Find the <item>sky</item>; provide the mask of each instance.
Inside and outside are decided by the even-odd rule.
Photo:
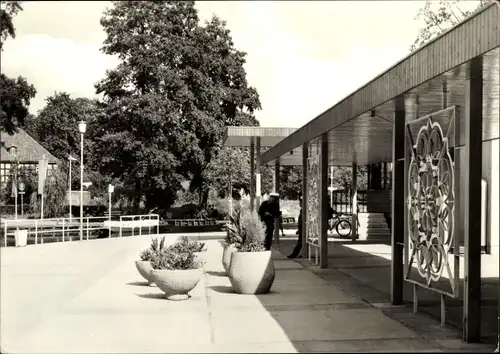
[[[255,114],[263,127],[300,127],[408,55],[410,46],[418,34],[423,21],[415,19],[419,8],[426,2],[418,1],[196,1],[200,19],[205,21],[215,14],[227,22],[236,47],[247,53],[246,73],[249,84],[258,90],[263,108]],[[56,92],[68,92],[74,97],[96,97],[94,84],[102,78],[106,70],[115,67],[118,60],[99,52],[105,36],[99,22],[105,8],[111,6],[111,2],[63,1],[38,1],[23,3],[24,10],[14,18],[17,35],[5,43],[0,70],[9,76],[23,75],[38,90],[37,96],[31,101],[30,112],[35,113],[45,105],[45,98]]]

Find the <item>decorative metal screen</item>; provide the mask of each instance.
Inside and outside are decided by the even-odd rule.
[[[406,124],[405,151],[406,180],[405,193],[406,206],[405,257],[406,270],[405,279],[418,285],[452,297],[458,297],[459,268],[458,245],[455,235],[455,182],[454,175],[455,119],[456,107],[450,107]],[[449,255],[453,249],[454,256]]]
[[[320,199],[320,154],[307,159],[307,212],[307,229],[306,239],[309,244],[319,247],[320,229],[321,218]]]

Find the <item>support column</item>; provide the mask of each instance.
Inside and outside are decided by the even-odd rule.
[[[250,140],[250,193],[250,208],[252,211],[255,210],[255,185],[254,181],[255,173],[255,152],[254,137],[251,137]]]
[[[476,342],[480,341],[481,313],[481,236],[481,223],[477,221],[481,219],[481,188],[482,166],[482,123],[483,117],[482,106],[483,88],[482,65],[482,58],[478,57],[471,60],[467,79],[465,85],[465,160],[461,166],[459,175],[464,175],[464,194],[463,198],[464,206],[464,246],[465,252],[464,267],[465,271],[463,317],[463,341],[468,342]]]
[[[367,190],[368,192],[371,188],[371,165],[367,165]]]
[[[275,161],[274,182],[275,180],[275,192],[279,194],[280,186],[280,161],[278,157]],[[275,245],[279,248],[280,238],[279,240],[280,234],[279,235],[280,230],[280,220],[279,218],[275,218],[274,223],[274,240]],[[279,207],[281,195],[278,199],[278,205]]]
[[[307,193],[308,175],[308,167],[307,163],[309,154],[309,149],[308,142],[302,146],[302,254],[304,259],[309,258],[309,253],[308,255],[309,248],[307,244],[307,211],[308,197]]]
[[[403,261],[404,245],[405,219],[405,161],[405,113],[404,96],[401,95],[395,98],[395,112],[393,124],[393,135],[392,154],[393,158],[392,179],[392,216],[391,220],[392,224],[391,231],[391,301],[393,305],[403,305],[404,267]]]
[[[328,132],[321,135],[321,141],[320,150],[321,148],[320,157],[321,161],[320,164],[320,193],[321,217],[320,223],[321,227],[320,242],[320,268],[328,268],[328,188]]]
[[[278,157],[275,161],[274,182],[275,180],[275,192],[278,193],[279,193],[280,189],[280,160]]]
[[[379,163],[377,164],[373,164],[371,167],[371,188],[375,190],[380,190],[382,186],[381,175],[381,164]]]
[[[383,165],[383,189],[386,190],[387,184],[387,162],[384,162]]]
[[[260,206],[261,198],[261,176],[260,171],[261,167],[260,163],[261,143],[261,137],[259,136],[257,137],[256,138],[256,171],[255,176],[256,182],[255,186],[256,196],[255,206],[256,204],[256,209],[257,211]]]
[[[351,208],[352,214],[351,218],[352,234],[351,232],[352,241],[356,241],[358,237],[358,233],[357,222],[358,218],[357,205],[357,164],[353,162],[352,167],[352,195]]]

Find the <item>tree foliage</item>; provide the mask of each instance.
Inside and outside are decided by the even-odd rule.
[[[35,97],[36,93],[34,86],[29,84],[26,79],[20,76],[15,79],[9,77],[2,73],[0,75],[0,93],[1,101],[0,105],[1,109],[0,114],[0,127],[9,134],[15,133],[18,127],[24,125],[24,122],[29,113],[28,109],[31,99]],[[13,22],[13,17],[20,11],[22,11],[21,1],[3,1],[0,6],[0,24],[1,34],[0,51],[3,51],[3,43],[10,37],[15,38],[15,28]]]
[[[106,10],[100,22],[107,36],[102,49],[104,53],[117,56],[121,61],[116,68],[107,72],[105,78],[96,85],[97,93],[103,93],[107,112],[100,120],[101,132],[99,147],[102,171],[119,180],[124,187],[136,192],[132,197],[136,206],[144,199],[147,206],[167,207],[172,204],[184,178],[191,180],[191,188],[200,192],[204,196],[208,196],[209,181],[205,172],[220,146],[224,126],[256,123],[253,112],[261,106],[256,90],[248,86],[244,69],[245,53],[235,49],[229,33],[222,21],[215,17],[204,25],[200,25],[193,1],[159,1],[153,2],[129,1],[124,2],[113,2],[113,7]]]
[[[78,97],[74,98],[64,92],[57,92],[46,99],[46,105],[41,109],[36,117],[30,115],[26,122],[26,130],[32,136],[45,148],[61,161],[59,168],[65,176],[69,176],[69,154],[77,159],[72,164],[71,184],[73,190],[78,190],[80,186],[80,172],[81,138],[78,126],[79,121],[84,121],[88,124],[84,137],[84,182],[93,182],[87,190],[96,198],[107,196],[107,185],[111,180],[99,173],[99,166],[101,158],[96,152],[97,136],[101,134],[101,127],[97,124],[103,111],[102,104],[96,100]]]
[[[69,154],[78,159],[80,155],[80,142],[81,138],[78,128],[78,123],[84,120],[87,124],[87,129],[84,138],[84,155],[89,162],[93,161],[92,156],[92,150],[94,143],[93,137],[97,134],[99,128],[96,123],[100,108],[98,101],[85,98],[72,98],[68,93],[62,92],[57,92],[53,95],[46,98],[46,105],[41,109],[36,117],[30,117],[27,130],[32,136],[36,137],[41,144],[56,157],[62,161],[67,161]]]
[[[220,150],[217,156],[209,164],[205,172],[205,177],[211,181],[211,186],[217,193],[219,197],[224,197],[230,193],[231,186],[234,193],[243,188],[248,190],[250,182],[250,176],[249,149],[237,148],[231,148],[227,147]]]
[[[461,3],[465,2],[461,0],[448,1],[450,0],[442,0],[436,1],[426,0],[425,4],[417,13],[416,19],[423,19],[425,24],[420,30],[419,34],[409,50],[413,51],[422,46],[432,39],[446,31],[471,14],[471,11],[461,9]],[[488,0],[479,0],[477,10],[489,2]]]
[[[3,49],[3,44],[8,37],[16,38],[15,37],[16,34],[15,29],[13,22],[13,17],[19,12],[23,10],[21,5],[22,1],[3,1],[0,6],[0,24],[1,36],[0,49]]]

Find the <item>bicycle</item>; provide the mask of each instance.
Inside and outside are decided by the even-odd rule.
[[[330,224],[329,231],[332,232],[334,227],[339,236],[344,237],[349,237],[352,231],[352,227],[350,222],[345,218],[343,218],[338,214],[336,214],[329,220]]]

